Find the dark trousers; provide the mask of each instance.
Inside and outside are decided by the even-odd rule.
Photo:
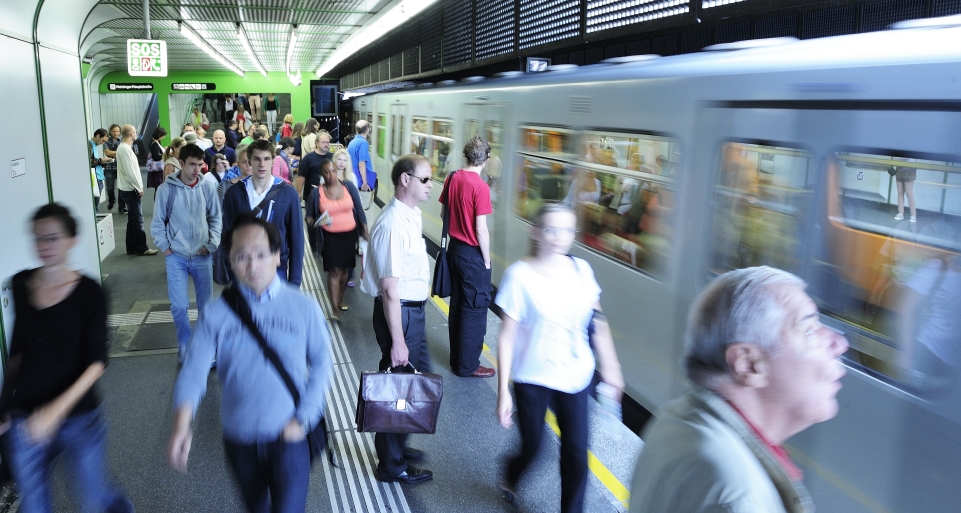
[[[452,371],[459,376],[468,376],[478,369],[487,327],[487,313],[492,294],[491,270],[486,268],[479,247],[469,245],[451,237],[447,254],[452,286],[449,318],[450,364]]]
[[[142,197],[135,191],[126,191],[120,190],[119,194],[121,201],[126,204],[128,210],[125,242],[126,244],[126,251],[128,255],[141,254],[148,250],[146,235],[143,229],[144,219],[142,213]]]
[[[247,509],[251,513],[288,513],[305,512],[310,470],[309,451],[306,439],[299,442],[289,443],[280,440],[268,443],[250,444],[238,444],[224,439],[225,455],[238,481]]]
[[[513,488],[536,455],[545,432],[544,425],[547,406],[553,407],[561,433],[561,513],[582,513],[588,475],[588,420],[587,389],[571,394],[532,384],[515,383],[514,388],[517,410],[516,420],[521,437],[521,452],[508,461],[506,479]]]
[[[116,192],[117,171],[115,170],[111,171],[105,170],[105,188],[107,195],[108,207],[112,207],[115,203],[118,204],[119,209],[122,210],[126,208],[124,201],[117,196],[119,196]]]
[[[416,369],[423,372],[430,372],[431,368],[426,338],[425,323],[425,307],[422,303],[420,307],[401,306],[401,314],[404,336],[409,354],[409,362]],[[396,476],[407,470],[407,465],[404,461],[403,455],[408,435],[404,433],[376,433],[374,439],[378,462],[377,471],[385,476]],[[383,354],[379,364],[379,370],[385,370],[391,366],[391,355],[392,341],[382,301],[379,297],[375,301],[373,315],[373,326],[377,342]]]

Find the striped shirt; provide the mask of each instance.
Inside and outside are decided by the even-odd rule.
[[[383,292],[380,288],[380,278],[398,277],[398,295],[401,300],[412,301],[424,301],[430,296],[430,278],[429,265],[425,242],[422,235],[422,218],[420,208],[411,208],[394,197],[380,214],[371,229],[369,247],[365,257],[364,277],[361,285],[364,292],[374,296],[381,296]]]

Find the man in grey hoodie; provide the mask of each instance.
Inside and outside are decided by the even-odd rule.
[[[179,345],[178,359],[182,364],[191,331],[187,310],[189,304],[188,289],[188,278],[193,277],[199,312],[212,298],[213,279],[211,254],[219,247],[222,226],[220,201],[214,183],[201,179],[201,168],[205,152],[196,145],[189,144],[182,147],[178,156],[181,166],[181,170],[169,175],[157,191],[154,216],[150,228],[156,245],[165,255],[168,292]]]

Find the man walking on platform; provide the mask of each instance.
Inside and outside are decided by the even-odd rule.
[[[117,175],[116,151],[122,140],[120,137],[121,129],[119,125],[114,124],[109,127],[109,138],[105,139],[103,143],[103,155],[112,160],[104,164],[105,186],[107,192],[108,202],[107,209],[111,211],[116,201],[118,205],[118,213],[122,214],[127,212],[126,205],[116,192]]]
[[[490,155],[490,146],[484,139],[475,136],[468,141],[463,150],[466,167],[449,175],[439,198],[444,210],[449,217],[449,238],[447,255],[452,285],[450,303],[449,328],[451,369],[457,376],[487,378],[495,375],[494,369],[480,366],[480,359],[487,327],[487,312],[492,296],[490,240],[486,217],[493,212],[489,186],[479,177]]]
[[[366,262],[362,290],[376,297],[373,312],[373,326],[377,342],[382,352],[379,369],[383,370],[408,364],[423,372],[429,372],[431,368],[426,338],[425,319],[425,306],[430,290],[430,279],[428,259],[422,233],[422,216],[418,204],[428,199],[432,185],[430,164],[423,156],[404,155],[394,165],[390,176],[396,190],[394,197],[381,213],[370,232],[370,246],[365,256]],[[420,451],[406,447],[407,433],[375,433],[375,447],[378,459],[377,480],[412,484],[430,480],[433,473],[407,464],[421,460],[425,455]]]
[[[150,256],[158,254],[158,250],[148,248],[146,241],[146,235],[143,229],[144,219],[142,213],[142,207],[143,185],[139,163],[132,147],[137,135],[136,130],[132,125],[124,125],[121,129],[122,142],[118,145],[117,152],[118,186],[120,198],[128,209],[128,217],[126,231],[126,251],[128,255],[139,255]]]
[[[216,186],[211,180],[201,180],[201,169],[204,153],[197,145],[184,145],[179,152],[181,170],[170,175],[158,188],[151,231],[155,244],[165,255],[168,295],[178,340],[178,361],[182,364],[191,330],[188,314],[188,279],[192,276],[196,295],[198,312],[203,312],[205,306],[212,298],[213,279],[211,254],[219,247],[221,234],[221,208]]]
[[[214,158],[216,154],[220,154],[224,155],[231,166],[236,165],[236,151],[227,145],[227,139],[224,131],[218,129],[213,133],[212,146],[204,150],[204,162],[208,165],[208,170],[212,171],[216,168],[216,163]]]
[[[369,151],[369,137],[371,128],[370,123],[365,120],[357,121],[356,128],[356,135],[349,143],[347,149],[352,161],[357,183],[360,191],[373,191],[376,185],[376,174],[373,169]]]
[[[247,509],[250,513],[305,513],[310,474],[310,450],[306,435],[320,425],[326,402],[326,393],[332,371],[330,334],[317,301],[281,279],[276,273],[281,251],[281,238],[272,224],[248,214],[237,219],[232,230],[225,233],[224,240],[237,282],[202,313],[188,347],[185,361],[174,387],[174,425],[168,446],[168,460],[175,470],[186,473],[192,438],[191,421],[206,391],[211,366],[216,358],[224,454],[237,481]]]
[[[281,178],[271,175],[274,157],[274,144],[266,140],[256,140],[247,147],[246,153],[252,169],[252,175],[229,187],[225,193],[223,205],[223,231],[228,231],[237,215],[253,212],[256,217],[264,220],[276,227],[282,240],[278,272],[283,279],[297,286],[301,285],[304,253],[303,218],[299,198],[295,189]]]

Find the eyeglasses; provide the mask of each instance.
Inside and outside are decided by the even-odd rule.
[[[570,228],[562,228],[546,227],[540,229],[544,234],[552,236],[563,235],[567,235],[572,236],[576,234],[577,230]]]
[[[404,173],[409,175],[412,179],[420,181],[421,184],[426,184],[431,180],[431,176],[425,177],[418,177],[414,175],[411,173]]]

